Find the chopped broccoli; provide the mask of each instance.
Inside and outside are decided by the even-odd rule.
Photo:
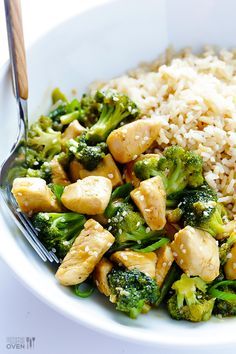
[[[88,145],[84,134],[79,137],[74,139],[70,139],[68,142],[68,148],[70,153],[74,155],[77,160],[88,170],[90,171],[96,168],[97,166],[100,162],[105,156],[107,151],[107,147],[106,143],[102,142],[97,144],[98,145]]]
[[[216,315],[224,317],[232,316],[236,316],[236,280],[222,280],[224,281],[216,282],[208,291],[208,293],[214,298],[216,298],[213,313]],[[221,288],[221,290],[218,289]]]
[[[188,225],[202,229],[208,232],[213,236],[224,233],[228,233],[230,229],[225,222],[227,221],[227,214],[225,208],[221,204],[217,202],[217,197],[214,191],[206,184],[196,189],[191,189],[184,191],[181,197],[181,201],[178,206],[182,211],[182,216],[181,218],[184,224],[184,225]]]
[[[167,303],[168,310],[172,318],[179,320],[185,320],[194,322],[207,321],[211,316],[213,309],[215,300],[206,293],[207,289],[207,285],[201,278],[197,277],[190,278],[186,274],[182,274],[181,278],[172,284],[172,289],[176,292],[169,299]]]
[[[164,233],[161,231],[152,231],[146,224],[144,219],[139,212],[134,210],[134,206],[131,203],[130,196],[130,192],[133,188],[131,184],[128,183],[116,188],[112,194],[111,199],[105,211],[105,215],[108,219],[108,230],[115,236],[116,240],[110,250],[111,251],[119,250],[128,247],[143,248],[146,244],[146,243],[157,239]]]
[[[65,213],[52,213],[40,212],[33,217],[33,224],[35,228],[38,232],[40,239],[46,247],[50,250],[54,248],[56,249],[56,253],[59,258],[63,258],[67,253],[72,245],[75,239],[79,234],[82,229],[84,224],[86,220],[83,215],[71,212]]]
[[[72,102],[62,101],[60,100],[56,102],[49,113],[49,118],[51,119],[52,123],[52,127],[57,131],[61,131],[63,130],[65,125],[67,125],[71,122],[76,119],[83,121],[80,117],[81,107],[80,103],[76,98],[71,101]]]
[[[116,269],[114,267],[108,275],[108,283],[111,290],[111,300],[116,303],[116,309],[123,312],[127,313],[131,318],[135,319],[139,314],[145,310],[145,305],[151,305],[156,303],[160,294],[159,289],[155,281],[155,280],[136,269],[130,270],[125,270],[121,268]]]
[[[59,101],[66,102],[67,102],[67,99],[65,95],[61,92],[59,88],[55,88],[52,93],[52,100],[53,104],[54,104]]]
[[[192,187],[197,187],[203,184],[204,181],[202,171],[203,162],[200,156],[192,152],[187,151],[178,146],[172,146],[165,149],[163,158],[162,156],[159,160],[153,157],[147,158],[136,162],[134,166],[134,172],[137,177],[142,180],[157,176],[161,176],[164,184],[167,196],[169,200],[175,199],[177,194],[184,190],[187,186]]]
[[[52,123],[50,118],[43,116],[42,115],[36,123],[32,124],[28,133],[28,140],[27,144],[30,149],[30,156],[31,160],[33,155],[37,156],[36,157],[35,161],[41,160],[39,161],[52,160],[53,156],[61,151],[61,133],[53,130],[51,125]],[[32,154],[32,150],[36,150],[36,154]]]
[[[98,120],[88,131],[86,135],[87,141],[92,144],[100,142],[104,142],[112,130],[113,130],[123,121],[129,119],[134,119],[139,115],[139,111],[135,103],[131,101],[128,97],[113,90],[109,90],[105,91],[97,91],[95,95],[95,100],[102,105],[101,113]]]
[[[38,177],[43,179],[46,180],[47,183],[49,183],[51,182],[51,178],[52,174],[51,169],[49,162],[45,161],[47,162],[45,162],[37,168],[36,169],[36,165],[35,168],[28,168],[26,173],[26,177]]]

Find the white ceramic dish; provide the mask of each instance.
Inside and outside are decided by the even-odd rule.
[[[236,5],[235,1],[199,0],[166,0],[120,0],[85,13],[62,24],[34,44],[27,53],[30,85],[30,118],[37,117],[37,112],[43,112],[49,101],[49,94],[52,88],[56,86],[69,93],[73,87],[81,94],[89,83],[96,79],[107,79],[120,74],[137,65],[140,61],[153,59],[170,44],[178,48],[190,45],[197,51],[205,42],[225,47],[236,46],[236,23],[235,19]],[[77,321],[106,333],[132,340],[148,343],[154,343],[168,349],[202,347],[209,348],[217,345],[236,344],[235,329],[236,319],[221,320],[213,319],[206,323],[194,324],[174,321],[160,311],[153,311],[146,316],[140,316],[136,322],[115,311],[112,306],[104,297],[97,295],[85,300],[77,298],[67,289],[58,285],[51,270],[37,256],[8,217],[1,204],[0,226],[1,232],[1,245],[0,252],[2,257],[25,284],[40,298],[60,312]],[[1,160],[6,156],[15,138],[17,124],[15,104],[12,94],[8,64],[2,70],[0,76],[0,96],[1,118],[0,140],[1,144],[0,155]]]

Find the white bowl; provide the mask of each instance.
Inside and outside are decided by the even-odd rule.
[[[37,114],[45,110],[49,102],[50,92],[53,87],[58,86],[67,93],[74,87],[81,95],[90,82],[96,79],[108,79],[136,66],[140,61],[153,59],[172,43],[177,48],[191,45],[195,51],[207,43],[228,47],[233,46],[236,42],[236,23],[235,19],[236,5],[235,1],[199,0],[194,1],[182,0],[175,1],[153,0],[124,0],[114,2],[85,13],[62,24],[34,44],[27,53],[30,94],[29,102],[31,119],[37,118]],[[75,298],[69,289],[63,287],[58,284],[51,269],[41,261],[6,214],[5,208],[1,206],[2,212],[0,216],[1,242],[0,252],[2,257],[24,283],[40,298],[60,312],[74,320],[112,335],[147,343],[154,343],[164,348],[176,348],[210,347],[236,343],[235,329],[236,319],[219,320],[215,318],[206,323],[195,324],[173,321],[162,311],[153,311],[135,321],[116,311],[106,298],[97,294],[88,299]],[[0,159],[6,156],[15,138],[17,124],[15,102],[12,94],[9,70],[7,64],[0,73],[0,101],[2,126],[0,130]]]

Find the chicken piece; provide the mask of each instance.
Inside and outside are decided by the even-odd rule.
[[[84,225],[84,228],[75,240],[72,246],[67,254],[63,260],[55,275],[59,282],[63,285],[68,286],[82,283],[93,271],[96,265],[101,259],[111,246],[116,238],[112,235],[109,231],[105,230],[102,226],[93,219],[89,219]]]
[[[65,187],[64,191],[61,197],[61,201],[66,208],[75,212],[91,215],[102,214],[106,208],[109,202],[112,190],[112,185],[111,181],[107,178],[100,176],[89,176],[70,185]]]
[[[80,179],[80,170],[82,170],[84,168],[82,164],[80,163],[75,159],[71,161],[69,167],[69,176],[71,181],[74,182],[75,182]]]
[[[13,183],[12,192],[22,212],[26,213],[30,215],[37,212],[60,212],[61,208],[55,196],[49,187],[46,185],[46,181],[43,179],[35,177],[24,177],[22,178],[18,178],[14,179]]]
[[[108,260],[104,256],[96,266],[93,273],[93,278],[97,286],[99,291],[107,296],[110,296],[111,292],[109,286],[107,278],[108,272],[109,274],[113,267],[113,264]]]
[[[158,230],[163,229],[166,223],[166,219],[165,215],[166,209],[166,195],[164,187],[162,180],[160,176],[158,176],[145,180],[141,182],[139,187],[133,190],[130,194],[132,199],[139,209],[149,227],[153,230]]]
[[[127,183],[133,183],[131,184],[135,187],[138,187],[140,183],[140,180],[136,177],[134,172],[133,169],[134,164],[138,161],[142,160],[146,158],[154,157],[158,159],[160,158],[160,155],[156,154],[142,154],[144,155],[140,155],[137,159],[126,164],[124,171],[124,176],[126,184]]]
[[[101,176],[106,177],[110,179],[112,183],[112,187],[115,187],[120,185],[123,183],[121,175],[119,170],[116,164],[111,155],[112,154],[107,154],[95,169],[91,171],[85,169],[82,165],[83,164],[77,163],[78,164],[73,163],[72,167],[72,175],[78,177],[82,179],[89,176]],[[77,168],[77,171],[75,171],[75,168]]]
[[[174,240],[171,244],[171,247],[175,260],[179,266],[188,276],[200,276],[204,281],[209,282],[214,280],[219,274],[220,261],[219,260],[219,252],[218,247],[215,240],[208,232],[198,229],[196,229],[190,226],[186,226],[186,227],[175,234]]]
[[[157,258],[156,269],[156,281],[159,287],[161,287],[166,276],[174,261],[174,258],[172,252],[171,247],[167,244],[156,251]]]
[[[86,129],[76,120],[75,120],[71,122],[65,130],[62,135],[62,144],[64,144],[70,139],[76,138],[76,137],[81,135]]]
[[[113,261],[131,270],[133,269],[137,269],[144,273],[152,278],[156,277],[155,276],[155,273],[157,257],[155,253],[155,252],[142,253],[129,250],[125,250],[123,251],[118,251],[112,254],[113,255],[109,258]]]
[[[148,149],[158,136],[160,128],[160,120],[156,118],[149,118],[147,119],[141,119],[125,125],[119,128],[112,131],[107,140],[108,147],[115,160],[121,163],[126,163],[136,159],[139,155]]]
[[[52,182],[55,184],[57,184],[65,186],[70,184],[70,182],[66,173],[61,165],[58,161],[56,157],[55,157],[51,160],[50,164],[52,176]]]
[[[236,280],[236,245],[235,243],[231,249],[226,262],[224,266],[224,271],[227,279],[230,280]]]

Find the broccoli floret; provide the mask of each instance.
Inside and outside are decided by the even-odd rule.
[[[105,156],[107,151],[107,144],[103,142],[99,143],[96,145],[89,145],[86,140],[85,136],[84,134],[79,137],[74,139],[70,139],[68,142],[68,148],[70,153],[75,156],[75,157],[87,170],[91,171],[97,167],[97,166],[100,162]]]
[[[203,163],[201,157],[193,152],[187,151],[178,146],[172,146],[165,149],[163,158],[162,156],[159,160],[153,157],[147,158],[136,162],[134,166],[134,172],[137,177],[142,180],[157,176],[161,176],[163,181],[168,199],[175,199],[175,195],[179,193],[187,187],[196,187],[202,185],[204,181],[202,171],[202,167]]]
[[[51,119],[52,123],[52,128],[57,131],[61,131],[63,130],[65,125],[67,125],[73,121],[73,120],[77,119],[82,122],[84,122],[83,121],[80,114],[81,112],[81,106],[79,101],[75,98],[71,102],[65,101],[60,101],[62,100],[57,101],[55,105],[54,104],[49,114],[49,118]]]
[[[98,120],[88,131],[86,135],[87,141],[92,144],[100,142],[104,142],[112,130],[114,130],[122,121],[127,120],[131,120],[135,119],[139,115],[139,111],[135,103],[130,100],[127,96],[119,93],[113,90],[109,90],[105,91],[97,91],[95,95],[95,100],[102,105],[101,113]]]
[[[47,183],[50,183],[51,181],[52,173],[51,168],[49,162],[45,161],[39,168],[28,168],[26,174],[27,177],[38,177],[43,179],[46,180]]]
[[[94,124],[96,123],[100,115],[102,108],[102,104],[95,99],[95,97],[87,94],[83,94],[83,95],[80,102],[81,106],[81,110],[80,114],[81,118],[81,122],[84,122],[84,125],[88,128],[89,128]]]
[[[83,215],[71,212],[65,213],[52,213],[40,212],[33,217],[33,224],[38,233],[40,239],[46,247],[50,250],[55,248],[57,256],[60,258],[64,258],[67,253],[72,245],[75,239],[79,234],[82,229],[84,224],[87,221]]]
[[[216,282],[208,291],[208,292],[212,297],[216,298],[213,314],[224,317],[232,316],[236,316],[236,280],[222,280],[224,281]]]
[[[182,274],[181,278],[172,284],[172,289],[176,292],[169,299],[167,303],[168,310],[172,318],[179,320],[185,320],[194,322],[207,321],[211,316],[213,310],[214,304],[214,299],[209,297],[206,292],[207,290],[207,285],[201,278],[197,277],[190,278],[186,274]]]
[[[28,133],[28,139],[27,143],[30,151],[34,150],[36,151],[35,156],[38,155],[40,161],[51,160],[55,155],[61,151],[61,133],[56,131],[52,129],[51,125],[52,123],[50,118],[42,116],[36,123],[32,124]],[[39,161],[37,157],[35,161]],[[32,152],[31,155],[32,159]]]
[[[67,102],[67,98],[66,98],[65,94],[63,94],[59,88],[55,88],[52,92],[52,100],[53,104],[54,104],[59,101],[66,102]]]
[[[144,311],[146,305],[150,305],[155,304],[158,299],[160,295],[159,289],[155,281],[155,280],[136,269],[130,270],[125,270],[121,268],[115,269],[113,268],[111,272],[108,275],[108,283],[111,290],[111,301],[116,303],[116,309],[123,312],[127,313],[131,318],[135,319],[140,313]]]
[[[214,191],[206,184],[205,184],[200,187],[196,189],[188,190],[184,191],[181,197],[181,201],[178,206],[182,211],[182,215],[181,220],[183,221],[184,225],[188,225],[202,229],[208,232],[213,236],[224,233],[228,234],[231,230],[227,223],[228,219],[226,210],[221,204],[217,202],[217,197]]]
[[[133,188],[131,184],[128,183],[116,188],[112,194],[111,199],[105,211],[105,215],[108,219],[108,230],[115,236],[116,240],[110,250],[111,251],[122,249],[129,247],[141,248],[145,246],[147,241],[148,242],[158,239],[162,234],[163,236],[163,231],[152,231],[146,224],[144,219],[139,212],[134,210],[134,207],[130,200],[130,192]]]

